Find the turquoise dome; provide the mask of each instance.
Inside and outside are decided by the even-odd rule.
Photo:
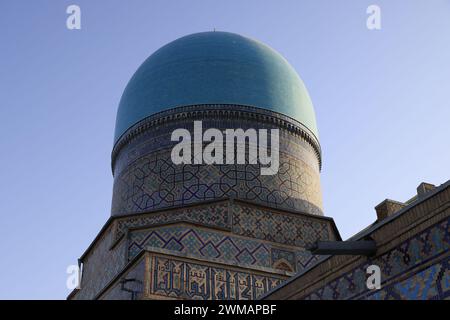
[[[303,124],[318,138],[314,109],[306,88],[296,72],[280,54],[263,43],[236,34],[225,32],[202,32],[182,37],[162,47],[145,60],[135,73],[127,85],[120,102],[116,119],[115,142],[134,124],[155,113],[176,107],[199,104],[237,104],[257,107],[277,112],[295,119]]]

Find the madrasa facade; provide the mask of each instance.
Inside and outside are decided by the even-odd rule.
[[[450,182],[437,186],[421,182],[414,197],[404,202],[386,199],[377,206],[375,223],[343,242],[332,218],[324,215],[320,188],[321,150],[313,105],[304,84],[292,66],[277,52],[261,42],[228,32],[203,32],[182,37],[158,49],[138,68],[126,87],[118,108],[111,162],[114,180],[111,216],[79,260],[81,274],[79,287],[71,292],[67,299],[193,299],[216,300],[295,299],[448,299],[450,293],[449,243]],[[210,128],[220,133],[235,129],[250,135],[233,140],[231,159],[242,157],[245,161],[207,163],[199,161],[178,163],[173,160],[173,150],[179,142],[173,139],[173,133],[180,129],[191,137],[194,152],[208,145],[195,129],[199,122],[204,133]],[[268,164],[252,160],[254,146],[250,132],[277,132],[277,144],[266,136],[272,154],[278,153],[276,171],[271,174],[261,174]],[[376,288],[368,286],[368,267],[378,266],[380,285]]]

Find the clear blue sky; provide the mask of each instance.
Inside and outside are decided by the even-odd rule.
[[[75,263],[109,217],[112,188],[110,161],[116,111],[121,94],[129,78],[147,56],[164,44],[186,34],[214,29],[235,32],[261,40],[282,53],[299,73],[309,90],[316,112],[323,154],[322,187],[326,215],[334,218],[344,239],[373,222],[376,216],[373,207],[386,198],[403,201],[413,196],[417,185],[422,181],[440,184],[449,179],[450,147],[450,0],[421,1],[417,0],[275,1],[201,0],[181,1],[81,1],[32,1],[2,0],[0,4],[0,149],[0,221],[1,231],[0,298],[65,298],[69,291],[66,287],[66,266]],[[78,4],[82,11],[82,31],[66,30],[66,6]],[[366,29],[366,7],[374,3],[381,7],[382,28],[379,32]]]

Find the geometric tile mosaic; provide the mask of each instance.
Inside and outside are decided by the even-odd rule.
[[[247,205],[245,202],[224,200],[223,202],[218,202],[192,207],[176,209],[153,213],[143,214],[132,217],[119,218],[115,226],[115,243],[125,234],[128,229],[149,227],[177,222],[188,222],[221,229],[229,230],[233,233],[244,236],[293,246],[304,247],[318,240],[325,240],[336,239],[331,222],[322,218],[308,217],[302,215],[288,214],[254,206]],[[309,262],[301,257],[301,262],[305,265]]]
[[[444,300],[450,298],[450,259],[448,256],[447,258],[438,263],[434,264],[403,281],[386,286],[375,293],[364,298],[364,299],[377,300]]]
[[[176,209],[157,213],[153,213],[120,219],[119,220],[116,225],[115,234],[115,241],[119,240],[125,233],[127,229],[136,228],[151,227],[149,226],[178,222],[189,222],[225,229],[229,229],[231,224],[228,209],[228,203],[224,202],[219,203],[213,203],[206,205]]]
[[[318,219],[296,216],[291,214],[275,213],[256,207],[234,205],[232,212],[232,232],[244,236],[295,246],[303,247],[308,246],[314,243],[318,240],[326,240],[335,239],[334,233],[331,230],[331,223]]]
[[[290,214],[268,208],[263,208],[243,201],[224,200],[200,205],[119,218],[116,222],[114,228],[114,244],[128,232],[128,261],[144,249],[154,247],[195,255],[204,258],[212,258],[234,264],[244,264],[277,269],[292,272],[303,270],[316,262],[318,258],[305,251],[304,247],[318,240],[336,239],[332,222],[321,217],[308,216],[297,214]],[[201,225],[208,228],[195,228],[190,224]],[[282,248],[276,244],[288,246],[292,248]],[[188,228],[183,222],[188,223]]]
[[[369,259],[368,261],[330,282],[325,286],[308,295],[305,299],[327,299],[385,299],[423,299],[447,298],[449,293],[450,275],[448,258],[450,251],[450,218],[445,219],[402,243],[393,249],[377,257]],[[366,288],[366,268],[372,264],[380,266],[381,272],[381,289],[375,292]],[[398,277],[414,269],[420,268],[424,270],[412,275],[409,279],[396,283],[392,283]],[[430,266],[429,261],[439,261]]]
[[[261,168],[259,164],[191,165],[174,165],[170,157],[170,149],[162,154],[153,153],[142,157],[132,164],[122,173],[115,177],[113,205],[112,211],[113,215],[119,215],[144,212],[152,209],[190,204],[204,201],[230,197],[255,201],[259,203],[289,209],[293,209],[313,214],[322,215],[321,210],[317,207],[321,205],[318,174],[305,163],[287,155],[281,155],[279,172],[272,176],[266,176],[260,175]]]
[[[159,248],[185,253],[207,259],[212,258],[227,264],[256,266],[261,267],[281,269],[292,272],[297,269],[296,265],[297,261],[296,254],[293,250],[288,250],[275,247],[268,243],[250,239],[237,237],[221,232],[196,228],[188,226],[173,225],[173,226],[155,228],[148,230],[139,230],[131,232],[129,246],[129,259],[131,259],[144,249]],[[283,262],[286,269],[281,267],[280,262]],[[310,253],[302,252],[303,254],[307,254],[311,257]]]

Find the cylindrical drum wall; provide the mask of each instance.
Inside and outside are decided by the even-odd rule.
[[[112,216],[124,215],[197,203],[216,199],[233,198],[245,200],[264,205],[318,215],[322,215],[322,200],[320,186],[320,146],[315,136],[299,122],[275,112],[248,106],[234,105],[200,105],[176,108],[153,115],[130,128],[117,142],[112,152],[112,166],[114,177]],[[171,150],[178,142],[171,141],[172,131],[182,128],[187,129],[193,138],[194,121],[202,121],[203,132],[210,128],[215,128],[223,132],[227,129],[279,129],[279,171],[273,175],[261,175],[261,164],[174,164],[171,158]]]

